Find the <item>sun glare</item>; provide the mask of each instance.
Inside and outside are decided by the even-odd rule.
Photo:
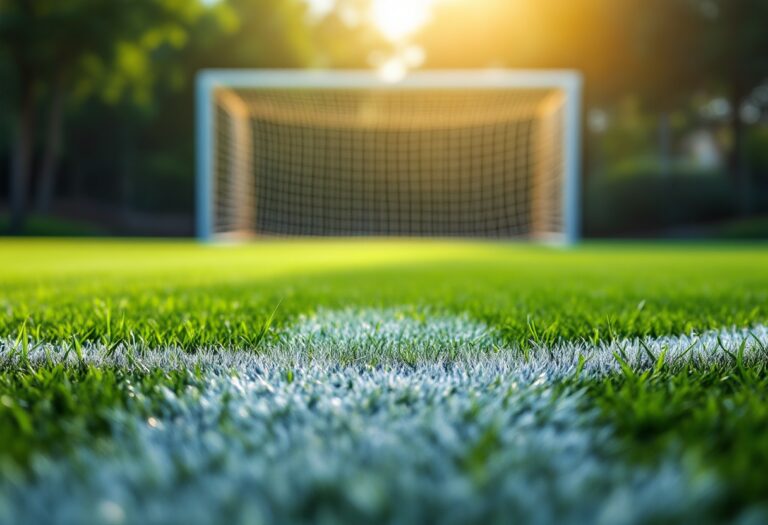
[[[400,41],[414,33],[429,22],[432,7],[438,0],[373,0],[371,7],[372,21],[385,37],[395,42]]]

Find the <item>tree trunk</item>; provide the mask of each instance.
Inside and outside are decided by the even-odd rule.
[[[35,205],[38,212],[43,213],[49,213],[55,189],[63,131],[63,112],[65,95],[62,80],[58,77],[55,84],[51,104],[46,133],[45,149],[39,175],[37,192]]]
[[[735,86],[732,90],[730,103],[731,105],[731,116],[730,123],[732,139],[731,149],[729,153],[728,163],[730,175],[733,181],[736,190],[738,210],[740,214],[744,215],[748,213],[750,197],[748,191],[748,183],[743,163],[745,131],[741,116],[741,108],[745,99],[744,91],[739,86]]]
[[[671,120],[669,112],[665,111],[660,113],[658,120],[658,157],[660,176],[665,177],[671,175],[672,161],[672,143]]]
[[[737,205],[739,214],[746,215],[749,209],[749,200],[747,174],[744,168],[744,148],[745,130],[741,116],[741,109],[749,93],[748,68],[746,67],[744,54],[748,49],[745,44],[744,22],[749,18],[748,5],[742,0],[730,0],[724,3],[725,10],[723,14],[727,25],[727,38],[725,55],[727,64],[724,70],[728,75],[727,79],[730,85],[729,100],[731,107],[731,116],[730,123],[732,138],[732,142],[728,160],[729,171],[736,191]]]
[[[119,199],[121,215],[121,226],[126,231],[130,231],[131,227],[130,222],[131,213],[133,208],[136,158],[136,145],[133,124],[130,120],[126,119],[122,124],[120,162]]]
[[[35,112],[35,104],[34,83],[31,76],[27,73],[21,72],[20,77],[21,98],[16,121],[15,139],[12,154],[12,161],[10,177],[10,233],[16,235],[21,234],[24,229],[27,212],[27,204],[30,176],[33,144]]]

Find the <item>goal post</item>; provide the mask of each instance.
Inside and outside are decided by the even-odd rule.
[[[257,236],[413,236],[530,239],[572,244],[580,237],[581,76],[577,72],[556,70],[430,71],[414,72],[397,82],[388,82],[368,71],[264,70],[205,70],[198,73],[196,101],[196,230],[202,241]]]

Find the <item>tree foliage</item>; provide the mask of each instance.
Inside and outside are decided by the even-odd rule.
[[[67,98],[81,99],[98,96],[113,104],[128,94],[136,102],[145,104],[149,102],[154,85],[163,80],[165,72],[154,68],[153,55],[164,48],[180,48],[188,41],[190,28],[207,8],[197,0],[18,0],[4,0],[0,7],[0,44],[13,65],[15,108],[15,141],[11,174],[11,228],[18,231],[23,227],[31,175],[33,151],[36,140],[35,125],[44,108],[49,110],[39,188],[42,194],[39,199],[45,206],[49,200],[61,141],[64,103]]]

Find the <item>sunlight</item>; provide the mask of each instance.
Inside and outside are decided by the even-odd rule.
[[[432,7],[439,0],[372,0],[371,11],[372,20],[375,25],[384,36],[395,42],[403,40],[420,29],[429,22]]]

